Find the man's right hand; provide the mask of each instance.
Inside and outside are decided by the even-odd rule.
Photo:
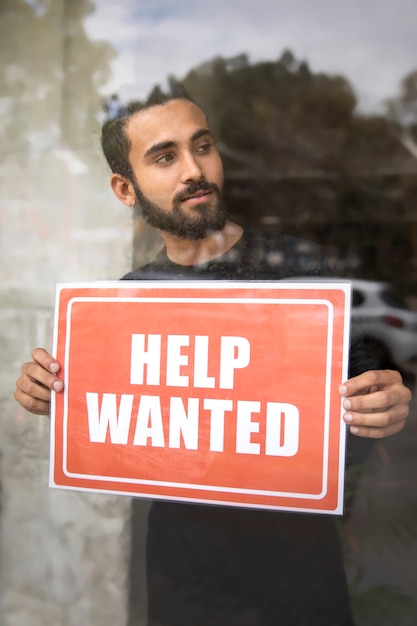
[[[62,380],[56,376],[61,366],[47,351],[41,348],[35,348],[32,352],[32,361],[23,364],[21,375],[16,382],[16,390],[14,396],[17,401],[29,412],[39,415],[45,415],[49,413],[50,409],[50,402],[51,390],[58,392],[63,390],[64,384]]]

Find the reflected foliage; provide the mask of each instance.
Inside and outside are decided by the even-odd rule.
[[[90,40],[83,25],[83,20],[95,10],[95,5],[89,0],[3,0],[0,5],[0,35],[2,42],[2,62],[0,72],[0,91],[3,96],[0,100],[0,160],[17,154],[21,163],[31,158],[37,158],[58,145],[63,149],[92,151],[92,130],[99,124],[100,102],[98,90],[110,77],[110,61],[115,55],[114,49],[106,42],[94,42]]]
[[[417,273],[410,266],[410,259],[414,258],[417,232],[413,215],[417,197],[417,162],[401,136],[403,126],[388,115],[362,115],[356,111],[356,97],[345,77],[313,72],[305,61],[298,60],[288,50],[275,62],[250,64],[244,55],[228,60],[218,58],[191,71],[183,81],[187,89],[207,110],[223,153],[228,184],[226,188],[227,200],[235,218],[243,222],[257,222],[272,228],[319,241],[333,257],[337,274],[383,279],[394,283],[405,293],[417,291]],[[416,92],[415,74],[405,79],[401,101],[407,108],[409,125],[410,111],[417,101],[410,96]]]
[[[417,295],[417,266],[409,262],[416,257],[417,229],[414,214],[417,201],[417,164],[412,145],[417,119],[417,71],[404,78],[399,97],[387,103],[387,115],[364,115],[357,111],[355,94],[346,77],[313,72],[306,61],[299,60],[289,51],[285,51],[278,60],[251,64],[245,53],[230,59],[217,57],[191,70],[181,81],[191,96],[205,109],[224,160],[226,177],[225,195],[232,217],[241,224],[253,224],[318,241],[324,246],[333,260],[336,273],[343,276],[389,280],[403,293]],[[177,80],[171,76],[170,86],[175,87]],[[141,104],[136,102],[127,105],[134,108]]]
[[[395,97],[388,99],[386,103],[389,117],[395,123],[399,138],[417,159],[417,70],[414,71],[405,76],[401,82],[400,89],[400,93]]]

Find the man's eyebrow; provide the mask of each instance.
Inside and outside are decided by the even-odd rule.
[[[153,154],[162,150],[169,149],[176,147],[178,145],[176,142],[172,141],[166,141],[158,143],[152,146],[146,151],[144,156],[147,157]]]
[[[148,157],[160,151],[174,148],[178,146],[177,142],[173,141],[165,141],[152,145],[145,153],[144,158]],[[201,137],[206,135],[211,136],[210,130],[206,128],[201,128],[194,133],[191,137],[191,143],[197,140]]]
[[[191,141],[195,141],[199,139],[200,137],[208,135],[209,136],[211,136],[211,133],[209,129],[207,128],[204,128],[200,129],[193,134],[191,138]]]

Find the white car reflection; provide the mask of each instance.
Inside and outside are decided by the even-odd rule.
[[[417,361],[417,312],[410,309],[405,300],[398,295],[393,286],[386,282],[357,279],[348,279],[352,286],[352,307],[351,311],[352,335],[363,340],[374,357],[379,367],[384,368],[397,368],[407,371],[412,367],[412,363]],[[309,277],[297,277],[289,280],[297,282],[346,282],[346,278]]]
[[[390,284],[383,282],[352,279],[352,330],[363,338],[382,367],[393,365],[406,368],[413,361],[417,360],[417,312],[410,310],[406,302],[398,295]]]

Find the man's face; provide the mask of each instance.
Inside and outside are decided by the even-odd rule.
[[[136,179],[134,183],[135,192],[144,217],[152,226],[179,237],[189,239],[202,239],[211,231],[221,230],[226,222],[226,211],[221,199],[221,192],[223,185],[223,169],[220,157],[213,143],[206,118],[200,108],[187,100],[174,100],[162,105],[158,105],[140,112],[130,119],[126,131],[131,143],[130,158],[132,169]]]

